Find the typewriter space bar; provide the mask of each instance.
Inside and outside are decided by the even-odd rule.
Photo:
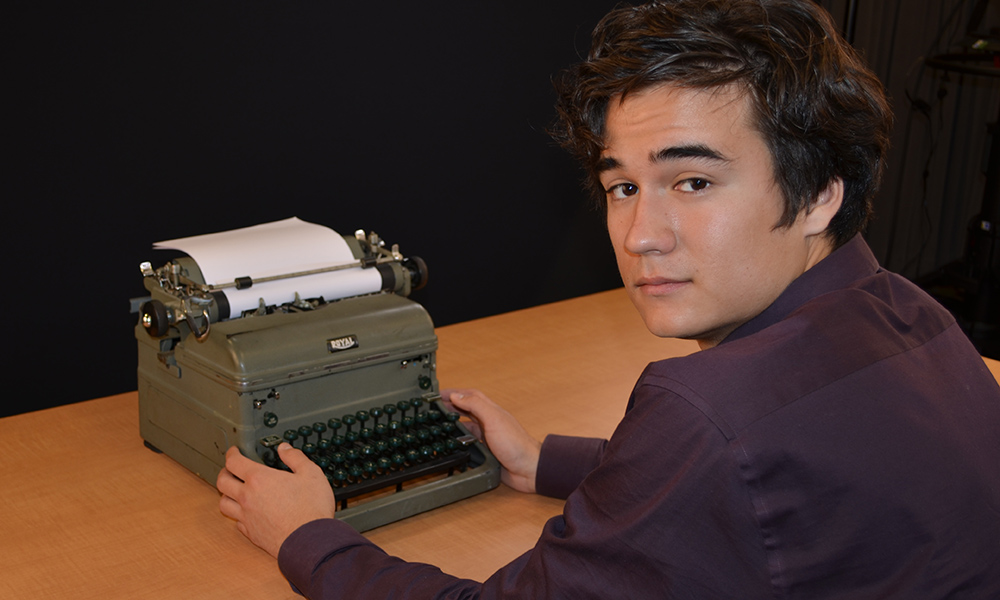
[[[334,489],[337,501],[344,501],[371,492],[394,486],[400,486],[404,483],[425,476],[437,474],[459,468],[464,468],[470,462],[471,454],[468,450],[462,450],[452,454],[410,467],[401,471],[380,475],[370,479],[349,484],[343,487]]]

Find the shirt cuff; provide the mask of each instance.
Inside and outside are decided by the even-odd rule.
[[[554,435],[548,435],[543,442],[536,474],[536,493],[564,500],[600,462],[607,441],[602,439]]]

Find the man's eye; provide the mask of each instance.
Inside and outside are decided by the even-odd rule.
[[[711,185],[708,180],[700,178],[691,178],[680,182],[675,188],[679,191],[686,192],[698,192],[705,189]]]
[[[638,192],[638,188],[636,185],[629,183],[622,183],[611,187],[607,190],[607,194],[614,199],[622,199],[626,197],[634,195]]]

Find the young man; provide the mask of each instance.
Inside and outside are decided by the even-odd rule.
[[[231,450],[218,482],[222,509],[252,541],[274,555],[291,583],[311,597],[708,598],[1000,598],[1000,388],[950,316],[910,283],[879,268],[859,233],[866,223],[884,163],[890,117],[880,84],[836,33],[828,16],[806,0],[678,0],[612,11],[595,30],[592,52],[561,83],[561,139],[591,169],[593,186],[606,204],[608,228],[626,289],[649,329],[656,335],[696,339],[701,353],[650,364],[635,387],[624,418],[609,441],[550,436],[541,445],[495,404],[474,390],[444,392],[447,399],[477,422],[504,468],[504,481],[516,489],[567,498],[564,513],[548,522],[535,548],[481,583],[452,578],[432,567],[391,559],[334,517],[335,501],[323,474],[296,449],[279,450],[293,474],[266,469]]]

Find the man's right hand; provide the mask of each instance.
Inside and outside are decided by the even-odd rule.
[[[541,443],[530,435],[518,421],[508,412],[479,391],[472,389],[446,389],[441,392],[443,400],[462,414],[472,419],[470,430],[485,443],[502,465],[501,480],[510,487],[516,490],[529,493],[535,493],[535,479],[539,458]]]

